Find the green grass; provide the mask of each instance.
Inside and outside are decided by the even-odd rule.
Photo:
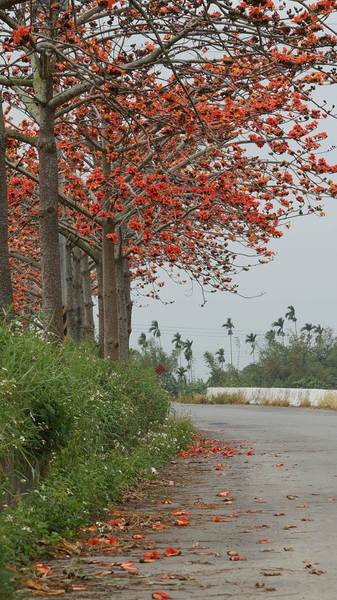
[[[233,388],[233,392],[225,392],[216,396],[207,396],[206,394],[184,395],[178,397],[177,402],[185,404],[249,404],[248,400],[245,397],[242,393],[236,392]]]
[[[174,421],[169,417],[170,405],[169,397],[159,386],[154,373],[134,364],[114,365],[97,357],[92,346],[67,344],[63,347],[48,343],[33,333],[12,332],[0,327],[0,502],[5,503],[0,514],[0,597],[10,598],[13,576],[5,567],[9,564],[21,564],[44,553],[47,546],[61,537],[72,537],[81,525],[88,523],[91,516],[99,514],[111,501],[116,501],[129,486],[149,473],[151,467],[159,466],[188,444],[193,433],[189,421]],[[17,493],[21,485],[29,487],[28,494]]]
[[[232,392],[224,392],[215,396],[199,395],[183,396],[178,398],[177,401],[186,404],[200,404],[223,405],[228,404],[245,405],[252,404],[270,406],[280,406],[286,407],[290,405],[288,397],[276,397],[270,398],[267,393],[260,393],[256,395],[253,402],[248,400],[242,392],[236,391],[234,387]]]

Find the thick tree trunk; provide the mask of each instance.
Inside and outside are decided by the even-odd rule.
[[[103,278],[102,263],[96,263],[97,290],[98,315],[98,338],[99,356],[102,357],[104,356],[104,317],[103,294]]]
[[[125,287],[125,283],[124,262],[123,258],[120,254],[116,259],[116,274],[117,288],[118,310],[118,323],[119,345],[119,356],[120,360],[127,360],[129,356],[129,345],[128,322],[127,295]]]
[[[65,265],[66,275],[66,293],[65,302],[67,307],[68,325],[68,338],[69,336],[72,340],[76,334],[76,323],[74,305],[74,289],[73,272],[72,251],[72,247],[68,242],[66,245],[66,261]]]
[[[54,127],[55,116],[53,110],[47,105],[52,96],[52,77],[47,74],[43,80],[40,72],[37,77],[40,105],[40,126],[38,143],[40,206],[39,215],[41,260],[42,296],[42,307],[46,321],[46,329],[59,339],[63,339],[62,308],[61,283],[60,258],[58,231],[58,163]]]
[[[0,319],[5,315],[9,315],[8,309],[11,309],[13,302],[13,295],[9,259],[8,236],[8,196],[6,166],[6,145],[5,128],[2,107],[2,98],[0,94]]]
[[[73,258],[72,262],[73,266],[73,298],[74,320],[74,326],[73,339],[76,341],[81,341],[82,337],[83,319],[83,315],[84,311],[83,302],[82,286],[81,275],[81,250],[78,248],[73,248],[72,256]]]
[[[106,235],[114,232],[114,225],[111,219],[105,219],[103,230],[102,248],[103,282],[103,308],[104,330],[104,357],[113,360],[119,360],[118,312],[117,297],[115,250],[115,247],[111,240]]]
[[[128,349],[130,346],[130,338],[132,331],[132,313],[133,303],[131,297],[131,276],[129,262],[128,258],[124,258],[123,260],[124,276],[125,284],[124,284],[126,299],[127,314],[128,326]]]
[[[88,255],[82,252],[81,261],[81,280],[82,286],[83,308],[83,322],[82,335],[83,339],[88,340],[94,340],[94,329],[93,306],[91,286],[91,281],[89,263]]]
[[[61,287],[62,301],[63,307],[67,302],[67,260],[66,256],[67,250],[66,248],[67,244],[66,238],[61,234],[59,234],[60,261],[61,279]]]

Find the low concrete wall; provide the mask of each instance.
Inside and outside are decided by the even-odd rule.
[[[250,404],[260,404],[284,401],[293,406],[298,406],[302,404],[307,404],[313,406],[317,406],[321,403],[337,403],[337,390],[287,388],[260,388],[238,387],[211,387],[207,389],[207,396],[211,398],[215,398],[222,395],[240,395]]]

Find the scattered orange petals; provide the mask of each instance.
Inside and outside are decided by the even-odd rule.
[[[256,543],[261,544],[270,544],[271,542],[271,540],[267,538],[263,538],[257,541],[259,542]]]
[[[284,463],[279,463],[275,465],[276,467],[281,468],[285,466]]]
[[[129,573],[129,574],[138,575],[139,572],[137,568],[131,560],[127,561],[125,561],[120,564],[121,568]]]
[[[82,585],[79,585],[75,584],[71,586],[71,591],[75,592],[78,591],[85,591],[87,589],[86,586]]]
[[[33,590],[33,594],[36,596],[60,596],[65,594],[65,589],[54,589],[50,588],[40,579],[35,580],[31,578],[26,578],[21,581],[21,584],[26,588]]]
[[[113,520],[106,521],[106,524],[111,526],[114,527],[124,528],[125,522],[125,520],[122,516],[121,518],[111,519]]]
[[[115,546],[119,543],[118,542],[117,538],[114,536],[110,536],[106,537],[100,537],[90,538],[87,540],[87,544],[92,546],[101,545],[110,545]]]
[[[162,530],[167,528],[168,527],[164,524],[160,522],[157,522],[153,524],[152,527],[153,530]]]
[[[87,543],[89,545],[93,545],[91,546],[98,545],[101,543],[101,539],[97,537],[95,538],[88,538]]]
[[[181,516],[176,519],[175,524],[178,526],[188,526],[189,524],[189,518],[186,516]]]
[[[219,492],[217,495],[217,496],[222,497],[228,497],[230,494],[231,493],[227,490],[226,490]]]
[[[177,548],[173,547],[168,547],[164,550],[163,554],[167,557],[172,556],[177,556],[181,555],[181,550]]]
[[[43,563],[35,563],[34,565],[33,563],[33,568],[43,577],[48,577],[48,576],[52,575],[52,569],[50,566],[42,564]]]
[[[80,531],[85,532],[89,532],[93,533],[97,532],[98,528],[96,525],[92,525],[92,526],[81,528],[80,527]]]
[[[161,555],[155,550],[156,551],[151,551],[145,552],[142,559],[140,559],[140,562],[148,563],[149,562],[153,562],[161,558]]]
[[[141,540],[145,538],[146,537],[142,534],[135,534],[131,537],[135,540]]]
[[[232,550],[231,550],[227,552],[227,553],[229,557],[229,560],[234,561],[245,561],[246,559],[247,558],[236,551]]]
[[[152,595],[152,599],[155,600],[170,600],[171,596],[165,592],[154,592]]]

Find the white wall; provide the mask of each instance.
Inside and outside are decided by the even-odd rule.
[[[260,388],[238,387],[211,387],[207,389],[207,397],[214,398],[222,394],[239,394],[244,396],[249,404],[262,404],[265,402],[275,402],[284,400],[289,402],[291,406],[299,406],[303,402],[309,402],[311,406],[316,406],[322,401],[327,399],[337,401],[337,390],[306,389],[290,388]]]

